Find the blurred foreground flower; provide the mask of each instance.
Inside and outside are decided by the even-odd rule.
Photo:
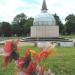
[[[32,57],[37,58],[38,54],[37,55],[36,51],[32,50],[30,50]]]
[[[54,54],[54,53],[53,49],[49,49],[51,48],[47,49],[43,49],[40,53],[37,58],[37,61],[40,61],[41,59],[45,59],[50,55]]]
[[[13,40],[7,40],[5,43],[3,49],[4,47],[4,65],[8,66],[7,65],[13,60],[11,59],[18,60],[19,59],[19,55],[18,50],[19,52],[16,42]]]
[[[17,65],[19,69],[23,69],[24,65],[25,62],[23,61],[25,60],[24,57],[20,57],[18,61],[18,64]]]
[[[25,73],[28,75],[32,74],[31,73],[36,71],[36,66],[37,66],[36,62],[32,62],[32,61],[28,64],[30,65],[26,68]]]
[[[19,57],[17,65],[18,69],[23,70],[21,69],[26,69],[28,66],[31,60],[31,56],[30,49],[31,48],[26,49],[26,52],[24,57]]]
[[[7,40],[4,45],[4,51],[5,53],[9,53],[9,55],[12,51],[13,47],[12,48],[13,42],[13,40]]]

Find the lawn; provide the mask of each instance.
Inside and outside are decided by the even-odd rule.
[[[55,74],[56,75],[75,75],[75,47],[57,47],[54,49],[55,53],[54,55],[49,57],[45,63],[46,67],[51,68],[51,69]],[[10,64],[9,65],[7,68],[3,67],[3,62],[2,64],[3,57],[0,56],[0,75],[15,75],[15,73],[17,69],[15,65],[15,63],[13,60],[12,63]],[[23,56],[25,52],[26,48],[29,48],[27,47],[22,47],[22,49],[20,53],[21,56]],[[37,51],[39,53],[41,49],[40,49],[36,47],[31,47],[30,45],[29,49],[30,48]]]
[[[62,35],[59,37],[68,38],[75,38],[75,35],[73,34],[69,35]]]

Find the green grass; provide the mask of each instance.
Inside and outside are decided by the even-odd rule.
[[[59,37],[68,38],[75,38],[75,35],[73,34],[69,35],[62,35]]]
[[[51,69],[55,74],[56,75],[75,75],[75,47],[57,47],[54,49],[55,53],[55,54],[47,59],[45,62],[45,64],[47,68],[51,68]],[[15,63],[13,60],[12,63],[11,62],[7,68],[4,68],[3,66],[3,62],[2,64],[3,57],[0,57],[0,75],[16,75],[14,74],[17,68],[16,69]],[[24,56],[26,48],[29,48],[27,47],[22,47],[22,49],[20,53],[22,53],[19,55]],[[41,49],[40,49],[36,47],[31,47],[30,45],[29,49],[30,48],[37,51],[37,53],[39,53]]]

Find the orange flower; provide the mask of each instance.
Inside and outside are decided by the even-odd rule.
[[[30,50],[32,56],[36,58],[38,56],[36,52],[32,50]]]
[[[49,49],[49,51],[48,49],[49,55],[54,55],[55,53],[53,49]]]

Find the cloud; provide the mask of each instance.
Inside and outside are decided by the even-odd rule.
[[[33,17],[39,13],[41,8],[42,2],[42,0],[0,0],[0,21],[6,21],[11,22],[16,15],[20,13],[24,12],[28,17],[33,16]],[[65,17],[70,14],[73,13],[74,15],[75,11],[75,0],[46,0],[49,11],[51,14],[57,13],[57,15],[61,17],[59,18],[64,22]]]
[[[10,21],[8,22],[12,21],[15,16],[16,15],[23,12],[26,14],[28,15],[26,16],[35,16],[33,15],[37,12],[34,13],[34,9],[35,11],[37,7],[38,9],[38,5],[32,2],[31,4],[29,0],[29,3],[28,1],[18,0],[0,0],[0,11],[1,9],[0,14],[0,21]],[[37,2],[36,1],[36,3],[37,3]]]
[[[54,0],[52,0],[52,3],[51,0],[50,1],[48,0],[47,1],[49,9],[49,12],[52,13],[57,13],[60,17],[60,18],[62,21],[63,23],[65,21],[65,17],[68,16],[68,15],[73,13],[74,15],[75,11],[75,0],[57,0],[54,2],[53,3]],[[50,3],[51,3],[51,4],[50,5]]]

